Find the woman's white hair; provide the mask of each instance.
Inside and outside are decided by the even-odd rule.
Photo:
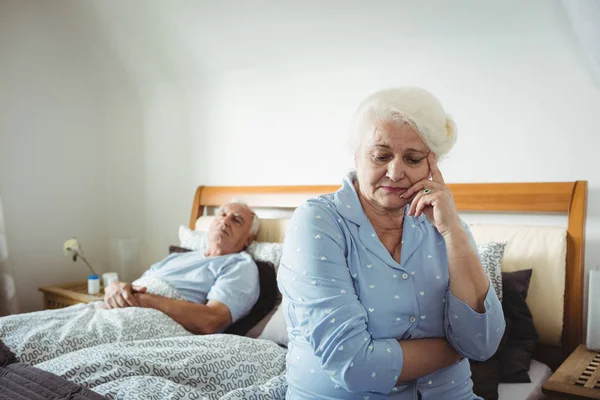
[[[377,125],[383,122],[390,122],[407,123],[421,138],[438,159],[448,153],[456,142],[456,125],[450,116],[446,114],[440,101],[431,93],[421,88],[415,87],[397,87],[376,92],[365,99],[359,107],[356,113],[352,130],[352,143],[355,154],[360,148],[367,133],[373,132]]]
[[[253,216],[252,225],[250,231],[250,233],[255,239],[260,229],[260,221],[258,217],[254,211],[248,206],[246,202],[240,199],[234,198],[229,203],[229,204],[234,203],[243,205],[247,207],[251,212]]]

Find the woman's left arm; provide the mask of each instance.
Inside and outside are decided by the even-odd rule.
[[[450,283],[446,296],[445,321],[445,331],[447,339],[460,354],[470,359],[481,361],[488,359],[495,353],[503,335],[505,327],[505,322],[501,304],[496,294],[482,268],[474,243],[467,227],[462,225],[444,236],[448,256]]]
[[[404,194],[407,198],[416,194],[408,214],[418,216],[424,212],[443,237],[446,245],[450,283],[446,298],[445,329],[447,338],[456,350],[465,357],[476,360],[485,360],[495,353],[504,332],[505,324],[502,307],[482,267],[471,234],[459,218],[451,193],[445,183],[434,156],[431,152],[428,159],[431,170],[431,180],[424,180],[417,183]]]

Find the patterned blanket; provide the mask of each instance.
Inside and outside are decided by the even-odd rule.
[[[17,362],[16,358],[12,352],[0,341],[0,400],[13,400],[18,399],[41,400],[53,399],[54,400],[106,400],[106,398],[80,385],[70,382],[65,379],[40,369]]]
[[[56,374],[112,399],[128,399],[132,400],[161,399],[183,400],[188,399],[219,400],[253,399],[258,400],[284,400],[287,387],[285,381],[285,360],[286,350],[269,341],[222,334],[203,336],[191,336],[119,343],[82,349],[37,365],[37,368]]]
[[[53,374],[112,399],[233,400],[241,399],[270,400],[284,399],[287,386],[285,382],[285,351],[273,342],[231,335],[194,336],[169,317],[158,310],[140,308],[104,309],[102,301],[54,310],[49,310],[0,318],[0,338],[17,357],[23,366],[32,365],[37,369]],[[148,287],[148,292],[172,298],[181,298],[178,292],[163,281],[143,278],[135,283]]]
[[[179,324],[163,313],[157,310],[141,308],[104,309],[102,302],[87,303],[60,309],[21,314],[0,318],[0,338],[17,357],[21,363],[32,365],[84,348],[104,344],[130,341],[192,335]],[[175,289],[162,280],[143,278],[135,282],[147,287],[147,292],[172,298],[182,298]]]

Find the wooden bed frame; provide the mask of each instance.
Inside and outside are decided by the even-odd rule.
[[[568,214],[566,274],[562,342],[562,358],[566,357],[580,344],[584,342],[583,317],[584,249],[585,243],[585,227],[587,196],[587,181],[576,181],[572,182],[542,183],[504,183],[452,184],[448,185],[453,194],[456,206],[459,211],[558,213]],[[219,206],[237,197],[242,198],[251,207],[282,208],[295,208],[311,197],[339,190],[340,185],[324,185],[322,186],[241,186],[233,187],[199,186],[196,191],[189,226],[194,230],[196,221],[204,212],[204,207]]]

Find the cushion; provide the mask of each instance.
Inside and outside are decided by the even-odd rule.
[[[267,323],[262,332],[257,338],[262,339],[270,340],[283,346],[287,347],[288,343],[288,338],[287,327],[284,314],[283,313],[283,307],[279,306],[275,312],[272,317]]]
[[[503,307],[506,323],[506,328],[497,352],[489,359],[483,362],[470,361],[474,393],[485,399],[498,399],[498,383],[526,383],[531,382],[528,373],[534,348],[537,342],[537,336],[530,311],[525,300],[527,295],[532,270],[523,270],[511,273],[502,273],[504,297]]]
[[[494,355],[489,359],[483,362],[481,362],[470,360],[471,378],[473,382],[473,392],[478,396],[486,400],[499,400],[498,386],[500,384],[502,368],[498,356]],[[506,341],[506,330],[498,349],[500,349]]]
[[[251,338],[257,338],[261,335],[265,328],[267,324],[268,324],[275,313],[278,309],[280,307],[276,304],[275,308],[270,311],[262,320],[248,331],[245,336]]]
[[[499,299],[502,301],[502,271],[501,269],[503,256],[505,251],[506,243],[488,242],[490,243],[478,244],[477,249],[479,254],[479,258],[487,276]]]
[[[275,269],[277,270],[279,266],[282,255],[283,249],[283,243],[277,243],[261,242],[253,241],[245,250],[251,255],[254,260],[261,261],[269,262],[274,265]]]
[[[239,335],[245,335],[266,316],[272,311],[276,304],[278,291],[275,268],[272,263],[261,261],[255,261],[258,267],[259,273],[260,294],[257,301],[249,313],[244,317],[234,323],[223,332]]]
[[[205,231],[194,231],[182,225],[179,228],[179,235],[180,247],[185,248],[192,250],[196,250],[207,247],[207,235]]]
[[[277,286],[275,267],[271,263],[262,261],[255,261],[257,265],[259,274],[259,282],[260,292],[258,300],[248,314],[234,323],[226,329],[224,333],[228,333],[240,335],[245,335],[254,326],[267,316],[277,304],[279,292]],[[186,252],[191,250],[176,246],[170,246],[170,252]]]
[[[504,273],[504,298],[503,307],[505,319],[510,326],[507,343],[499,354],[502,371],[501,382],[510,383],[529,383],[530,379],[528,373],[530,365],[539,337],[534,324],[532,315],[526,301],[532,270],[524,270],[511,273]]]
[[[541,343],[551,346],[561,346],[563,324],[567,233],[564,227],[503,225],[495,224],[477,224],[468,226],[477,243],[498,242],[507,242],[502,263],[503,272],[512,272],[525,269],[533,269],[533,273],[527,299]]]
[[[174,253],[178,253],[187,252],[191,251],[191,249],[185,248],[178,246],[173,245],[169,246],[169,254]]]

